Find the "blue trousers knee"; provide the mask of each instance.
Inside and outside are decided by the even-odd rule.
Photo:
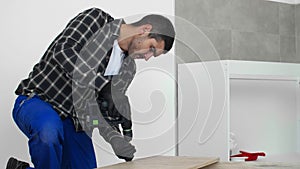
[[[64,120],[61,120],[57,113],[50,104],[42,100],[37,95],[27,100],[28,96],[18,96],[15,102],[13,113],[13,118],[19,128],[29,139],[28,143],[31,160],[34,165],[34,168],[39,169],[89,169],[96,168],[96,159],[94,149],[91,138],[84,132],[76,132],[73,122],[69,117]]]

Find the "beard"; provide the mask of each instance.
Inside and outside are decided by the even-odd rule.
[[[129,56],[134,59],[143,59],[145,58],[145,54],[141,48],[142,44],[146,38],[144,37],[136,37],[138,38],[134,38],[130,43],[128,49],[128,56]]]

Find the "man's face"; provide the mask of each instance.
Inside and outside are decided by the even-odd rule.
[[[149,38],[148,35],[143,35],[141,36],[137,36],[133,39],[129,45],[128,52],[129,56],[135,59],[145,59],[147,62],[152,56],[156,57],[164,53],[164,46],[165,44],[163,40],[159,41],[153,38]]]

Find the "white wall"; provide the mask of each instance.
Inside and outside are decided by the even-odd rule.
[[[21,79],[25,78],[31,70],[33,66],[40,58],[53,39],[65,26],[69,20],[83,10],[92,7],[98,7],[106,11],[116,18],[131,16],[135,14],[152,13],[159,13],[174,16],[174,4],[173,0],[167,0],[163,1],[159,0],[146,1],[134,0],[129,1],[113,0],[107,1],[103,0],[91,1],[69,0],[61,1],[57,0],[47,1],[30,0],[22,1],[10,0],[12,1],[1,1],[0,19],[1,21],[0,33],[1,41],[1,58],[0,75],[1,79],[0,96],[0,133],[1,137],[0,152],[0,169],[5,167],[7,159],[12,156],[29,161],[27,145],[27,140],[23,134],[17,129],[12,119],[11,114],[13,103],[15,98],[14,91]],[[174,76],[174,52],[170,52],[172,53],[157,59],[154,59],[147,64],[142,61],[138,61],[138,70],[137,75],[129,91],[134,115],[133,115],[135,135],[134,143],[137,147],[137,156],[140,157],[158,154],[165,154],[174,155],[175,135],[174,117],[175,103],[174,95],[175,85],[172,80]],[[97,153],[97,158],[99,165],[104,165],[119,162],[110,152],[109,146],[103,143],[98,134],[94,133],[95,137],[94,140]]]
[[[283,3],[292,4],[299,4],[300,2],[300,0],[267,0],[270,1],[279,2]]]

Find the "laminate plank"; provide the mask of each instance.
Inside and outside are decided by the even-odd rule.
[[[208,157],[196,157],[176,156],[152,156],[154,157],[150,157],[134,160],[130,162],[126,162],[113,165],[99,168],[97,169],[197,169],[205,167],[218,162],[220,158]]]

